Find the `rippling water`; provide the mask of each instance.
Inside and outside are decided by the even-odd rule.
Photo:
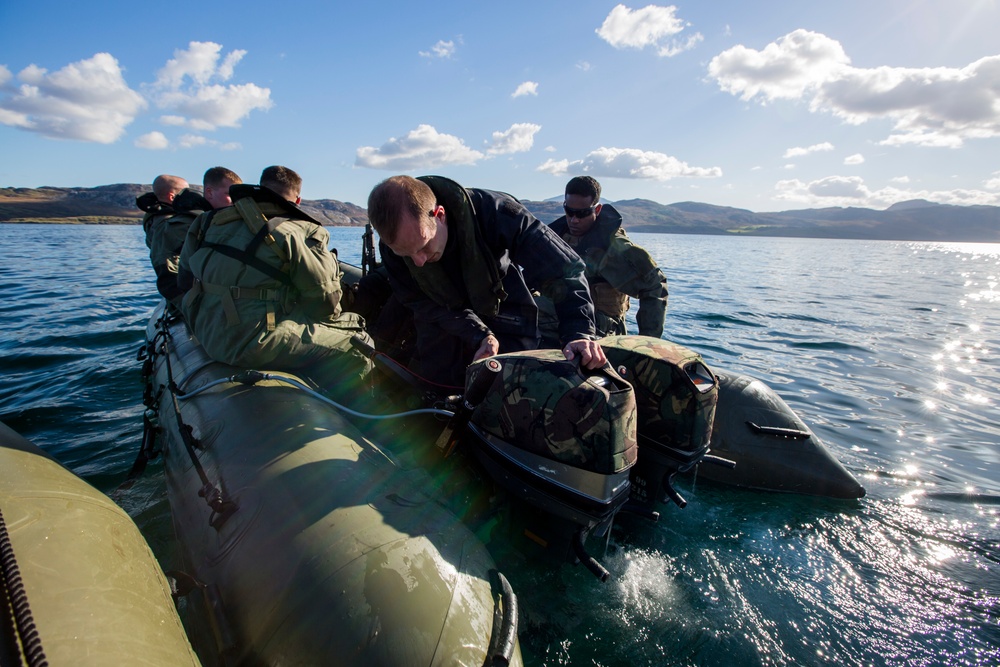
[[[665,337],[697,350],[717,369],[752,374],[773,386],[867,487],[867,498],[847,502],[734,490],[691,479],[680,482],[688,508],[661,507],[661,522],[652,526],[632,517],[619,519],[603,559],[614,579],[602,586],[582,568],[504,567],[521,601],[521,643],[528,665],[1000,665],[1000,371],[997,363],[1000,323],[1000,245],[749,238],[633,234],[667,269],[671,296]],[[0,419],[107,493],[125,478],[141,438],[141,387],[135,354],[157,297],[139,227],[0,225],[7,242],[0,277]],[[141,482],[120,498],[168,568],[174,555],[161,468],[154,464]],[[343,260],[358,261],[360,230],[330,231]]]

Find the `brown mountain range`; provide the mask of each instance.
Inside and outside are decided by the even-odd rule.
[[[749,210],[694,202],[683,202],[666,205],[642,199],[611,202],[623,215],[625,229],[636,232],[901,240],[979,242],[1000,242],[1000,206],[952,206],[917,200],[898,203],[884,210],[851,207],[795,210],[758,214]],[[135,198],[151,189],[149,185],[117,184],[88,188],[0,188],[0,222],[90,223],[95,224],[138,224],[143,214],[135,205]],[[303,201],[303,208],[329,226],[357,226],[367,223],[366,209],[356,205],[329,199]],[[550,222],[562,214],[561,200],[523,201],[526,207],[542,221]]]

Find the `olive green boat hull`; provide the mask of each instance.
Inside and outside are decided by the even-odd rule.
[[[183,424],[190,426],[198,447],[193,450],[210,483],[235,510],[225,519],[208,506],[204,484],[181,437],[174,402],[165,391],[159,402],[159,418],[171,514],[188,571],[216,604],[216,650],[224,661],[290,665],[487,665],[491,638],[502,625],[494,616],[517,612],[503,607],[496,589],[495,564],[481,542],[431,495],[429,479],[423,469],[406,469],[386,450],[369,441],[334,409],[302,390],[269,379],[251,387],[227,381],[176,403]],[[157,312],[150,321],[148,337],[156,340],[152,381],[155,388],[169,386],[168,367],[183,394],[235,373],[238,369],[210,361],[181,321],[170,324],[166,338],[157,330]],[[521,664],[515,643],[510,664]]]
[[[114,502],[59,464],[56,460],[0,422],[0,504],[13,555],[44,657],[50,667],[73,666],[141,665],[171,667],[200,664],[186,636],[162,570],[132,519]],[[9,655],[14,641],[8,627],[0,628],[0,658]]]

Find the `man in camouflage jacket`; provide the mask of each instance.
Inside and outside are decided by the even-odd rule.
[[[596,313],[597,332],[600,336],[626,334],[625,317],[629,309],[631,297],[640,300],[636,318],[640,334],[657,338],[662,336],[668,299],[667,279],[647,251],[631,242],[621,227],[622,217],[611,205],[599,203],[601,188],[596,179],[588,176],[572,178],[566,186],[564,208],[566,214],[550,224],[551,228],[578,253],[585,262],[587,278]]]

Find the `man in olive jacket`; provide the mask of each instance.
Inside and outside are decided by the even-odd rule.
[[[601,185],[589,175],[571,179],[565,188],[564,215],[549,225],[581,256],[586,266],[586,275],[596,311],[597,332],[600,336],[627,334],[625,317],[629,309],[631,297],[640,300],[636,318],[640,335],[662,338],[668,300],[667,279],[647,251],[631,242],[621,227],[622,217],[610,204],[600,204]]]
[[[262,370],[282,370],[306,375],[322,388],[342,398],[357,397],[370,363],[349,344],[354,335],[371,344],[357,315],[340,312],[341,276],[336,255],[328,250],[329,234],[322,225],[300,208],[301,178],[290,168],[275,166],[263,170],[259,186],[237,184],[228,189],[234,204],[199,217],[191,227],[181,255],[178,283],[186,292],[181,308],[190,328],[211,358],[237,366]]]
[[[179,256],[189,228],[195,217],[212,206],[198,193],[188,189],[188,182],[181,177],[165,174],[155,177],[152,186],[152,191],[136,198],[136,205],[145,212],[143,223],[146,244],[150,251],[150,260],[155,272],[157,291],[174,307],[179,307],[183,292],[177,287],[177,276]]]

